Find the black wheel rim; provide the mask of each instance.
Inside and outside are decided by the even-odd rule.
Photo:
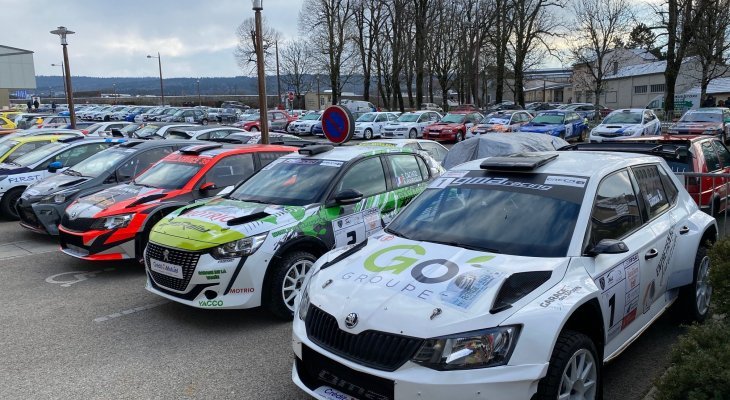
[[[20,190],[9,194],[8,204],[10,205],[9,209],[11,217],[16,218],[18,218],[18,213],[16,208],[16,204],[19,200],[21,194]]]

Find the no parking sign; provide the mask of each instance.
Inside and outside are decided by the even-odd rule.
[[[333,105],[324,110],[322,117],[322,129],[324,134],[330,142],[337,144],[345,143],[351,139],[354,133],[355,123],[354,117],[348,108],[336,105]]]

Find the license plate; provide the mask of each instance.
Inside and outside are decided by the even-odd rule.
[[[180,279],[183,279],[182,267],[180,266],[153,259],[150,259],[150,268],[151,270],[162,274]]]
[[[359,400],[355,398],[339,391],[328,386],[322,386],[317,388],[314,392],[326,399],[339,400]]]

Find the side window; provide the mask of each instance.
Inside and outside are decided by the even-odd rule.
[[[109,147],[102,143],[88,144],[90,145],[77,146],[59,153],[50,159],[45,163],[46,165],[56,161],[60,161],[64,167],[70,167],[98,152]]]
[[[145,151],[129,160],[127,163],[134,162],[135,168],[135,176],[142,172],[148,168],[153,164],[165,157],[173,152],[173,147],[162,147]]]
[[[430,175],[429,168],[423,158],[417,156],[416,159],[420,168],[422,177],[426,180],[430,178]]]
[[[261,163],[261,167],[263,167],[269,164],[275,160],[289,153],[283,152],[260,152],[259,154],[258,152],[260,163]]]
[[[335,193],[339,192],[346,189],[353,189],[362,193],[365,198],[386,191],[386,182],[382,164],[379,157],[372,157],[357,163],[348,170],[342,178],[336,188]]]
[[[203,140],[207,140],[211,138],[211,134],[209,131],[198,136],[197,137],[196,139]]]
[[[730,167],[730,153],[726,147],[718,140],[714,141],[713,140],[713,144],[723,168],[727,168]]]
[[[711,141],[704,141],[701,145],[702,150],[705,160],[706,165],[708,172],[716,171],[721,168],[718,156],[711,143]]]
[[[379,114],[376,119],[376,122],[386,122],[388,120],[386,115],[384,114]]]
[[[422,142],[421,145],[423,149],[427,152],[438,162],[442,162],[446,154],[446,150],[440,146],[434,143]]]
[[[396,116],[392,114],[388,114],[388,120],[390,121],[394,121],[398,118]]]
[[[411,150],[416,151],[420,150],[420,149],[416,143],[408,143],[403,146],[403,147]]]
[[[606,177],[599,185],[591,216],[591,228],[589,244],[594,245],[604,239],[620,239],[641,226],[642,222],[638,203],[627,171],[623,170]]]
[[[397,188],[419,183],[428,178],[428,175],[424,178],[421,172],[420,166],[416,160],[416,156],[410,155],[392,155],[387,157],[391,171],[391,178],[394,185]]]
[[[50,143],[50,141],[40,141],[38,142],[31,142],[20,145],[15,151],[8,156],[7,161],[12,161],[19,157],[45,145]]]
[[[227,130],[217,130],[209,133],[210,138],[213,139],[224,138],[229,135],[230,135],[231,132]]]
[[[665,192],[667,195],[668,200],[670,204],[674,204],[678,196],[678,190],[676,186],[663,167],[658,168]]]
[[[213,182],[219,189],[230,185],[234,185],[252,175],[255,171],[253,158],[253,154],[239,154],[226,157],[213,166],[206,174],[201,183]]]
[[[649,211],[650,219],[662,213],[670,207],[669,201],[664,189],[657,165],[649,165],[647,166],[637,167],[632,169],[636,178],[638,184],[646,207]]]

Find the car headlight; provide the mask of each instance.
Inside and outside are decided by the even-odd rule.
[[[627,130],[622,133],[623,136],[632,136],[640,132],[640,130],[639,129],[636,129],[632,130]]]
[[[77,193],[75,192],[57,192],[59,193],[52,194],[44,197],[40,199],[39,203],[54,204],[61,204],[67,201],[68,198]]]
[[[300,292],[297,301],[299,301],[298,308],[298,312],[300,320],[304,321],[306,318],[310,304],[309,288],[311,284],[312,280],[312,276],[310,273],[310,277],[307,278],[307,281],[303,288]]]
[[[515,345],[519,330],[519,326],[505,326],[430,339],[426,340],[412,360],[410,360],[425,367],[437,370],[454,370],[493,367],[503,365],[508,362]]]
[[[712,128],[708,128],[702,133],[711,135],[716,134],[721,132],[721,129]]]
[[[217,259],[240,257],[253,254],[263,243],[268,234],[268,233],[261,234],[229,242],[214,248],[211,252],[212,256]]]
[[[127,227],[135,214],[122,214],[118,215],[112,216],[97,220],[92,226],[92,228],[97,230],[104,229],[108,230],[122,228]]]
[[[9,175],[0,175],[0,181],[5,180],[8,176]]]

